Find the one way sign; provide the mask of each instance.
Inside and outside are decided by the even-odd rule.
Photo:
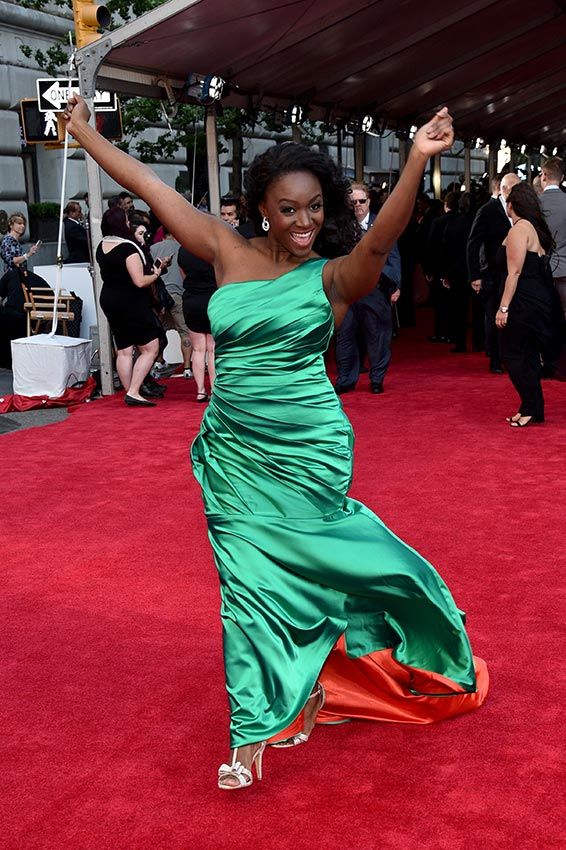
[[[63,112],[71,94],[80,94],[78,79],[63,78],[59,79],[51,78],[45,78],[36,80],[37,89],[38,109],[42,112]],[[117,107],[117,99],[115,94],[107,91],[97,91],[93,102],[95,111],[115,111]]]

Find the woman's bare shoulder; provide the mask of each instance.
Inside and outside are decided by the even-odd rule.
[[[518,219],[515,223],[507,235],[506,240],[507,244],[519,244],[528,241],[532,234],[536,234],[536,230],[530,222],[524,219]]]
[[[238,239],[232,242],[227,242],[223,245],[219,258],[215,265],[216,276],[219,287],[229,283],[256,279],[260,279],[270,264],[268,254],[265,249],[266,238],[256,237],[248,240],[237,233]]]

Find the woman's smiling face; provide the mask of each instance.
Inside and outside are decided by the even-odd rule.
[[[268,219],[270,224],[269,237],[294,256],[306,259],[311,253],[314,242],[324,223],[324,213],[322,191],[318,178],[309,171],[298,171],[284,174],[269,184],[263,201],[260,205],[260,213]]]

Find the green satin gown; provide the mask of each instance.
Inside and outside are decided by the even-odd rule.
[[[210,538],[220,579],[226,681],[231,711],[231,747],[268,739],[287,728],[301,711],[332,648],[343,634],[347,657],[356,658],[390,647],[398,665],[436,673],[454,682],[460,695],[476,691],[475,667],[462,616],[445,584],[431,565],[398,538],[364,505],[346,496],[352,477],[353,433],[326,373],[323,358],[333,331],[333,315],[322,285],[323,260],[313,259],[273,280],[254,280],[226,285],[216,292],[209,303],[209,315],[216,344],[216,379],[213,395],[191,451],[194,472],[202,488]]]

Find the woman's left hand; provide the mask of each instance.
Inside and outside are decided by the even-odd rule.
[[[419,129],[416,134],[413,141],[413,146],[428,158],[448,150],[452,147],[454,140],[453,123],[447,107],[443,107],[430,121]]]
[[[508,317],[507,313],[503,313],[499,310],[497,310],[495,322],[498,328],[503,328],[506,326]]]

